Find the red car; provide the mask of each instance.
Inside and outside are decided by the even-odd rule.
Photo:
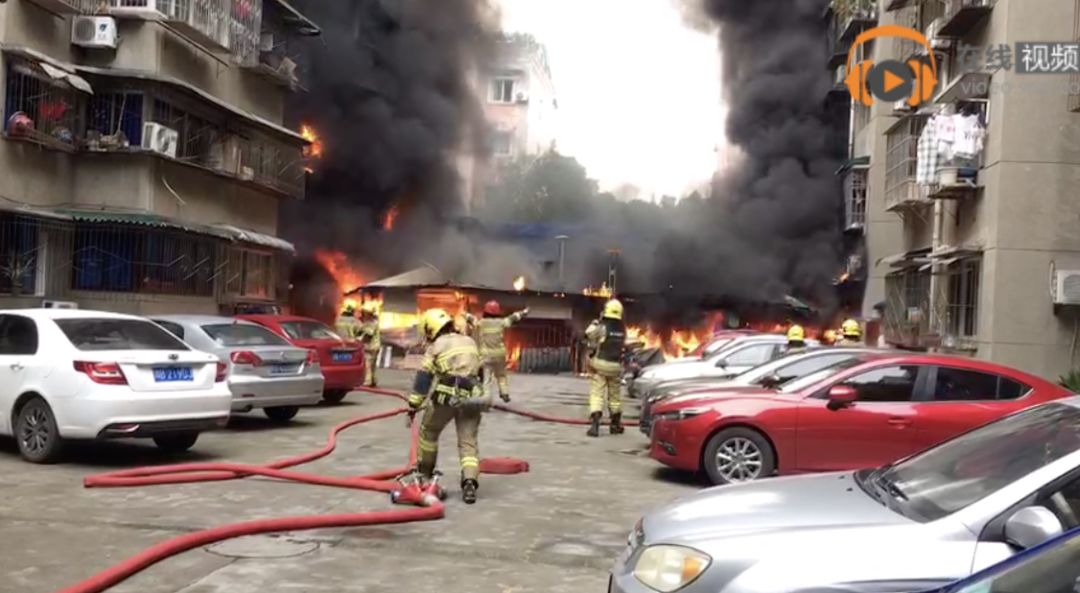
[[[771,475],[861,469],[895,461],[978,426],[1027,407],[1072,395],[1065,388],[1014,369],[972,359],[935,355],[865,354],[803,377],[776,390],[753,387],[683,398],[655,406],[649,456],[667,465],[690,471],[704,470],[714,484],[744,482]]]
[[[305,317],[284,315],[241,315],[237,317],[263,326],[283,337],[295,346],[311,349],[317,353],[325,380],[323,399],[330,403],[339,403],[351,391],[362,383],[365,375],[365,362],[359,345],[354,342],[343,339],[332,329],[319,321]]]

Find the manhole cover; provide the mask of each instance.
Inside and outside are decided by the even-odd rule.
[[[252,536],[229,540],[208,546],[205,550],[216,555],[232,558],[253,558],[257,559],[294,557],[309,553],[318,549],[320,543],[294,540],[284,537],[257,536]]]

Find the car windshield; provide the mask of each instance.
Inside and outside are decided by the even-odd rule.
[[[777,378],[779,382],[771,384],[772,387],[778,387],[787,383],[828,368],[846,361],[855,356],[852,352],[835,352],[828,349],[815,349],[813,350],[786,354],[772,361],[753,368],[738,375],[732,379],[732,383],[751,385],[762,384],[764,379],[771,377]]]
[[[342,340],[339,336],[327,326],[318,322],[312,321],[293,321],[291,322],[282,322],[280,325],[284,332],[292,339],[297,340]]]
[[[731,339],[718,339],[707,344],[696,354],[704,357],[708,357],[717,352],[732,341]]]
[[[785,385],[780,391],[786,393],[790,393],[797,392],[811,386],[843,371],[863,363],[865,361],[859,358],[854,358],[842,361],[832,366],[816,371]]]
[[[1075,593],[1080,583],[1080,531],[1073,531],[1071,538],[1033,554],[1021,557],[1004,569],[994,570],[982,578],[975,577],[958,587],[953,588],[947,593]]]
[[[899,500],[909,516],[926,521],[932,521],[961,510],[1005,486],[1051,463],[1080,449],[1080,408],[1069,404],[1055,403],[1030,409],[973,430],[899,463],[869,472],[860,472],[861,479],[882,484]]]
[[[236,324],[225,324],[205,325],[201,328],[216,342],[221,346],[230,347],[275,346],[285,346],[289,344],[284,339],[265,328],[256,325],[235,323]]]
[[[83,318],[81,319],[60,319],[55,322],[71,343],[80,351],[149,350],[189,350],[185,343],[155,323],[133,319]]]

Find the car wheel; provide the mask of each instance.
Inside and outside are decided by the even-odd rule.
[[[22,457],[29,462],[43,464],[54,463],[60,459],[63,447],[63,440],[58,430],[55,419],[50,407],[43,399],[35,398],[28,402],[21,408],[15,421],[15,435],[19,451]]]
[[[299,406],[280,406],[278,407],[269,407],[264,409],[264,412],[269,419],[278,423],[286,423],[293,419],[298,414],[299,410]]]
[[[720,485],[747,482],[771,475],[775,469],[775,452],[766,438],[754,429],[735,427],[723,430],[712,437],[705,448],[703,463],[706,473],[713,484]]]
[[[152,438],[159,449],[167,453],[173,454],[177,454],[185,452],[191,449],[195,444],[199,436],[199,433],[178,433],[174,434],[159,435]]]
[[[338,404],[342,402],[349,392],[348,390],[326,390],[323,395],[323,401],[330,404]]]

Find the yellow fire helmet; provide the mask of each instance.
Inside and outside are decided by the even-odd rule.
[[[354,316],[355,312],[355,305],[351,302],[347,302],[343,304],[341,311],[341,315],[348,317]]]
[[[842,326],[842,336],[849,338],[860,338],[862,334],[862,330],[859,322],[853,319],[847,319]]]
[[[611,299],[605,304],[603,312],[603,317],[613,319],[622,319],[623,315],[623,305],[617,299]]]
[[[805,341],[805,331],[803,327],[799,325],[792,325],[789,329],[787,333],[787,339],[791,342],[801,342]]]
[[[431,309],[424,312],[421,321],[421,330],[427,340],[434,340],[440,331],[448,324],[453,324],[453,318],[445,311],[441,309]]]

